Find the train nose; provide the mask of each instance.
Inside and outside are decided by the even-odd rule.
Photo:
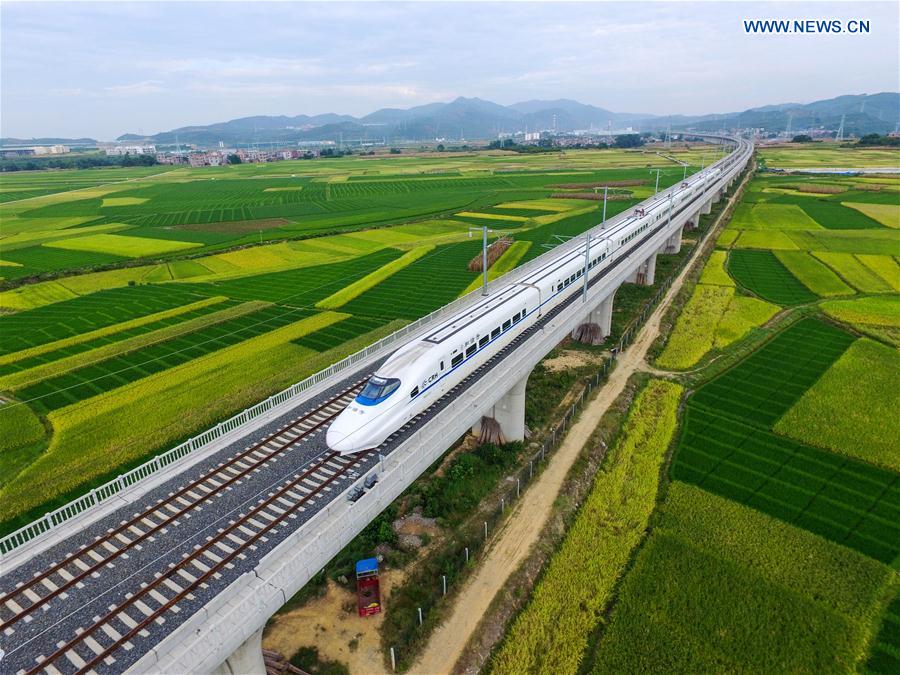
[[[355,453],[365,449],[360,446],[359,439],[360,434],[359,429],[346,418],[345,413],[342,413],[332,424],[326,431],[326,444],[330,449],[343,455]]]

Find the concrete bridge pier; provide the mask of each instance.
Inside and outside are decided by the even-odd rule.
[[[681,248],[682,238],[684,229],[687,225],[687,223],[681,227],[666,241],[664,249],[661,252],[665,254],[676,254],[680,252]]]
[[[704,203],[699,212],[698,215],[711,213],[712,204],[714,200],[711,198],[705,203]]]
[[[486,425],[486,438],[481,442],[492,442],[496,440],[497,426],[499,426],[499,442],[525,441],[525,393],[530,372],[523,377],[497,401],[492,405],[484,415],[471,429],[472,434],[478,437],[482,436],[483,426]]]
[[[655,280],[655,270],[657,253],[652,253],[645,261],[639,265],[631,275],[626,279],[626,283],[631,283],[641,285],[649,286],[653,284]]]
[[[211,675],[267,675],[263,657],[261,644],[264,626],[255,631],[238,649],[213,671]]]
[[[615,292],[614,290],[594,308],[590,312],[585,319],[585,322],[576,327],[570,335],[573,339],[590,344],[601,344],[606,337],[611,334],[611,325],[613,304]]]

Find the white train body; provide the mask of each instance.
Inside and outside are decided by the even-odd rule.
[[[376,447],[484,364],[545,314],[575,294],[582,293],[585,264],[585,243],[550,261],[518,281],[512,283],[473,306],[445,320],[427,334],[401,347],[385,361],[360,394],[335,420],[327,430],[326,443],[331,449],[342,454],[350,454]],[[665,223],[671,210],[673,217],[679,210],[679,205],[691,200],[695,193],[702,191],[726,170],[722,166],[692,175],[672,196],[660,195],[646,207],[591,239],[588,266],[589,279],[602,274],[636,245],[633,240]]]

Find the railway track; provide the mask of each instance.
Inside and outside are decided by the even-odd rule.
[[[111,606],[106,614],[93,618],[92,623],[80,629],[67,641],[59,643],[56,650],[48,655],[35,657],[35,666],[18,672],[28,675],[44,672],[53,674],[88,673],[102,665],[115,671],[116,650],[133,648],[131,640],[140,635],[146,635],[150,624],[165,622],[167,614],[180,611],[179,602],[193,599],[195,594],[248,554],[307,508],[311,503],[335,489],[342,489],[357,476],[353,469],[367,460],[372,452],[344,457],[329,451],[313,460],[302,470],[292,475],[245,512],[230,520],[202,543],[183,555],[179,561],[127,596],[121,604]]]
[[[0,594],[0,631],[6,636],[15,635],[17,623],[30,621],[38,609],[49,610],[51,601],[65,596],[74,587],[80,587],[88,577],[96,576],[123,555],[152,543],[182,518],[208,503],[213,495],[237,486],[265,465],[275,461],[288,450],[320,429],[334,418],[352,399],[362,387],[362,381],[356,381],[322,403],[261,440],[239,452],[206,473],[100,535],[87,546],[67,555],[24,583]]]

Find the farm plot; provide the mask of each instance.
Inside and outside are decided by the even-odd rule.
[[[111,344],[193,320],[238,305],[236,301],[221,298],[219,302],[207,303],[184,312],[165,316],[156,320],[126,327],[121,330],[87,340],[66,345],[17,360],[0,364],[0,377],[34,368]]]
[[[886,255],[900,255],[900,244],[897,240],[897,234],[891,229],[883,228],[879,230],[854,230],[840,231],[836,230],[800,231],[788,231],[784,233],[793,240],[798,249],[812,251],[822,251]]]
[[[455,299],[476,275],[467,269],[468,262],[481,250],[481,241],[467,241],[437,247],[434,252],[401,270],[375,287],[343,305],[342,310],[355,315],[410,319],[416,319]]]
[[[491,662],[490,673],[554,672],[576,672],[584,651],[634,547],[639,543],[655,505],[659,480],[659,468],[676,428],[677,409],[682,393],[682,387],[669,382],[652,381],[637,397],[617,442],[603,462],[590,493],[534,591],[529,603],[513,624],[502,647]]]
[[[198,247],[199,243],[174,240],[156,239],[141,237],[134,237],[112,234],[97,234],[51,242],[44,245],[46,247],[59,248],[76,251],[85,251],[136,258],[163,254]]]
[[[733,278],[745,288],[763,299],[782,305],[792,305],[813,301],[817,297],[805,286],[769,251],[743,250],[732,250],[728,258],[728,270]]]
[[[897,441],[900,437],[900,417],[896,413],[900,406],[897,384],[900,380],[900,357],[896,350],[866,339],[856,341],[775,425],[774,430],[780,434],[815,446],[828,448],[895,471],[900,472],[900,453],[897,448]]]
[[[272,306],[241,317],[214,324],[174,338],[101,361],[92,365],[60,374],[19,390],[17,394],[21,399],[27,401],[38,411],[44,413],[69,405],[187,362],[207,354],[244,341],[310,316],[311,312]]]
[[[862,203],[844,202],[844,206],[855,209],[885,226],[895,229],[900,229],[900,205],[892,204],[878,204]]]
[[[850,253],[814,252],[813,255],[832,269],[844,280],[858,290],[865,293],[883,293],[893,291],[891,284],[880,276]]]
[[[816,222],[827,229],[836,230],[879,229],[884,227],[880,222],[871,218],[861,211],[843,206],[840,202],[818,199],[802,199],[799,203],[803,211]]]
[[[743,201],[735,209],[732,219],[728,225],[728,229],[753,230],[798,230],[821,229],[820,225],[803,211],[802,207],[792,204],[782,204],[756,203]]]
[[[791,326],[745,360],[698,389],[689,400],[682,433],[672,469],[673,477],[742,503],[860,551],[889,564],[900,552],[900,475],[774,435],[771,428],[847,349],[854,337],[817,319],[804,319]]]
[[[844,295],[853,295],[856,291],[841,280],[831,269],[805,251],[776,251],[775,256],[787,269],[794,276],[805,286],[821,297],[830,297]]]
[[[0,342],[0,354],[7,354],[70,337],[81,335],[92,331],[191,303],[204,298],[186,289],[170,285],[165,287],[155,286],[139,286],[103,291],[0,318],[3,338]]]
[[[873,673],[880,675],[889,675],[900,672],[900,595],[890,603],[882,620],[882,624],[873,644],[869,658],[865,665],[864,672]]]
[[[292,342],[302,347],[319,352],[325,352],[382,326],[387,323],[388,319],[378,317],[350,316],[326,327],[294,340]]]
[[[43,246],[31,246],[26,248],[3,252],[3,259],[8,262],[15,263],[16,267],[2,267],[2,274],[4,278],[13,280],[36,275],[47,272],[53,272],[63,270],[75,270],[122,262],[129,259],[123,256],[89,251],[68,250]]]
[[[176,285],[189,291],[211,295],[223,295],[240,300],[263,300],[296,306],[312,308],[319,301],[401,256],[402,252],[396,249],[387,248],[355,259],[341,262],[257,275],[210,283],[185,283]]]
[[[849,300],[839,300],[824,302],[821,307],[826,314],[836,319],[850,324],[860,331],[896,347],[900,347],[900,296],[894,295],[877,296]]]
[[[599,643],[592,666],[592,673],[822,672],[856,672],[872,634],[871,618],[880,608],[893,573],[888,568],[857,553],[745,507],[677,481],[670,485],[660,518],[625,579],[608,626]]]
[[[657,366],[673,369],[685,369],[696,365],[704,355],[714,348],[723,348],[744,336],[753,328],[765,324],[778,310],[778,306],[755,298],[736,295],[734,281],[725,270],[727,251],[713,251],[702,272],[697,285],[679,316],[662,352],[656,360]]]

